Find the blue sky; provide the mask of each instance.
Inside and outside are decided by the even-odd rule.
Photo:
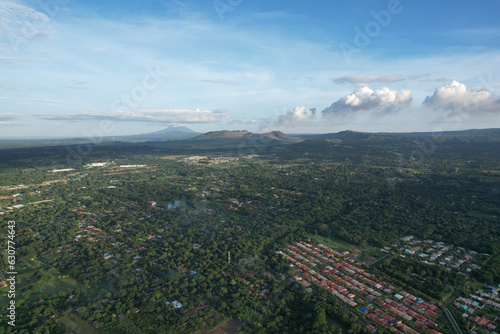
[[[360,131],[432,131],[500,127],[500,3],[461,1],[448,2],[398,0],[380,1],[286,1],[234,0],[199,1],[190,0],[108,1],[44,0],[40,1],[0,0],[0,138],[50,136],[84,137],[93,134],[108,136],[152,132],[171,125],[186,126],[197,131],[245,129],[256,132],[279,130],[289,133],[325,133],[349,129]]]

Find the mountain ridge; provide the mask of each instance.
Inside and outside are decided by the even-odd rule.
[[[274,140],[290,142],[297,142],[302,140],[300,138],[294,137],[287,135],[280,131],[273,131],[261,134],[255,133],[250,132],[246,130],[223,130],[219,131],[213,131],[205,133],[190,139],[193,140],[220,140],[227,139],[225,140],[246,139],[251,140],[253,139],[266,138],[270,140]]]
[[[199,133],[184,127],[169,127],[165,129],[147,134],[143,134],[127,136],[114,136],[102,137],[100,143],[114,143],[122,145],[138,143],[152,146],[183,149],[195,148],[225,148],[251,146],[259,147],[273,145],[293,144],[314,139],[318,140],[335,139],[352,141],[363,140],[381,140],[393,137],[410,140],[418,140],[418,137],[428,137],[439,141],[441,137],[453,138],[460,140],[469,140],[475,138],[481,138],[487,140],[500,140],[500,128],[459,130],[438,132],[409,132],[401,133],[379,132],[364,132],[349,130],[324,134],[286,134],[280,131],[273,131],[261,134],[250,132],[246,130],[228,130],[212,131],[205,133]],[[18,139],[0,139],[0,149],[28,148],[33,147],[51,147],[63,145],[79,145],[87,143],[94,143],[93,138],[75,137],[74,138]]]
[[[165,129],[149,133],[133,135],[115,137],[116,139],[123,140],[151,140],[156,141],[175,140],[179,140],[192,138],[199,135],[200,133],[190,129],[186,127],[180,127],[170,126]]]

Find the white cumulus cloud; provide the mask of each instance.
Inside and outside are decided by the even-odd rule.
[[[487,90],[482,90],[468,89],[465,84],[453,80],[450,84],[436,89],[433,95],[428,97],[424,100],[423,104],[429,107],[456,110],[461,110],[469,112],[488,112],[500,110],[500,99],[491,92]]]
[[[399,92],[385,87],[379,90],[374,90],[366,86],[356,90],[351,94],[343,97],[321,112],[324,116],[337,115],[347,115],[353,112],[360,111],[391,111],[399,109],[410,104],[412,98],[410,90],[403,90]]]
[[[309,109],[305,107],[297,106],[292,110],[287,110],[286,114],[278,116],[278,126],[293,126],[300,125],[309,120],[315,116],[316,109],[314,108]]]

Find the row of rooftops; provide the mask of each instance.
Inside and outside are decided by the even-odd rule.
[[[387,310],[376,309],[376,313],[371,313],[374,304],[370,304],[365,315],[381,325],[388,328],[394,332],[400,331],[395,324],[388,321],[396,319],[396,322],[408,321],[416,327],[423,328],[438,333],[434,328],[439,325],[432,319],[437,316],[436,310],[437,306],[431,303],[426,302],[404,291],[394,294],[395,298],[402,300],[406,306],[391,299],[387,295],[384,300],[377,300],[385,294],[391,295],[397,288],[381,280],[357,266],[348,263],[347,258],[343,258],[345,255],[320,244],[319,248],[304,242],[295,242],[294,245],[289,245],[286,249],[286,253],[279,251],[284,257],[297,267],[299,274],[293,277],[301,284],[308,288],[312,283],[327,290],[347,304],[354,307],[367,301],[378,301],[376,305]],[[406,328],[400,328],[404,331],[411,332],[412,328],[402,323]]]

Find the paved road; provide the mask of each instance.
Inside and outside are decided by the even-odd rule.
[[[386,254],[386,255],[382,257],[379,259],[378,259],[370,264],[369,263],[369,267],[370,267],[376,264],[376,263],[381,261],[388,257],[392,256],[392,254]]]
[[[453,330],[456,334],[464,334],[459,325],[458,325],[454,316],[450,310],[446,308],[445,307],[445,312],[451,324],[452,324]]]

